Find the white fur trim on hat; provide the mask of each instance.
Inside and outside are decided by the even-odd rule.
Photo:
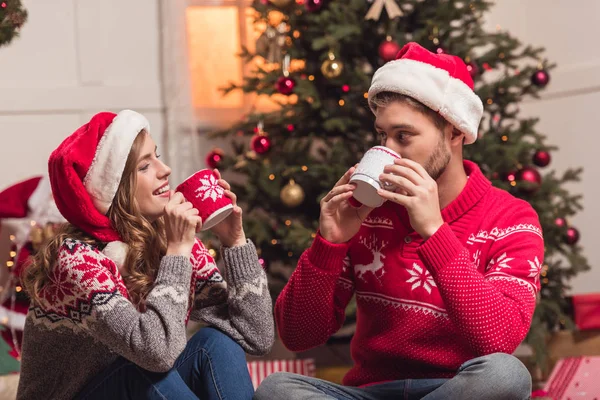
[[[59,211],[53,199],[51,187],[49,178],[47,174],[43,174],[36,188],[29,198],[28,201],[28,207],[29,209],[28,218],[36,222],[37,224],[44,225],[48,223],[64,223],[66,220]]]
[[[25,325],[26,315],[12,310],[0,305],[0,321],[3,321],[3,325],[7,326],[7,327],[23,331]]]
[[[483,105],[480,99],[469,86],[459,79],[453,77],[445,70],[423,62],[407,59],[400,59],[389,62],[375,72],[368,94],[370,100],[378,93],[388,91],[405,95],[419,101],[440,114],[455,127],[466,135],[465,144],[473,143],[477,139],[478,127],[483,114]]]
[[[119,241],[114,241],[107,244],[102,251],[103,254],[109,258],[116,264],[119,271],[123,265],[124,265],[129,248],[129,246],[123,242]]]
[[[117,114],[101,138],[95,153],[94,159],[84,179],[84,185],[92,200],[94,205],[101,213],[106,214],[117,192],[129,153],[136,137],[144,129],[149,130],[149,124],[146,118],[139,113],[129,110],[123,110]]]

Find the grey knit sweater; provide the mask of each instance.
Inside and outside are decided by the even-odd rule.
[[[245,246],[223,249],[226,282],[220,274],[212,257],[199,240],[195,242],[191,259],[181,256],[165,256],[161,261],[155,285],[147,297],[146,310],[140,313],[128,299],[128,294],[117,266],[98,249],[78,241],[67,239],[60,248],[58,262],[51,272],[50,281],[41,292],[42,303],[31,307],[27,316],[24,334],[21,375],[17,399],[69,399],[76,395],[89,380],[121,356],[150,371],[160,372],[169,370],[186,345],[186,323],[189,319],[205,321],[227,333],[250,354],[259,355],[267,353],[272,346],[274,335],[271,300],[267,288],[266,276],[259,263],[255,248],[250,241]]]

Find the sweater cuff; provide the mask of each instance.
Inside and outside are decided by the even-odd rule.
[[[188,257],[176,255],[167,255],[162,258],[156,280],[157,283],[176,284],[178,283],[189,284],[192,272],[192,266]]]
[[[455,260],[457,255],[463,247],[463,246],[447,223],[444,223],[433,235],[417,248],[417,253],[424,262],[432,274],[436,274]]]
[[[334,244],[328,241],[321,236],[318,232],[308,252],[308,259],[312,265],[321,270],[328,272],[335,272],[340,271],[343,267],[343,261],[347,254],[350,245],[348,242],[339,244]]]
[[[232,283],[241,280],[246,281],[250,279],[254,279],[262,269],[262,267],[259,262],[255,246],[251,240],[247,239],[246,244],[242,246],[228,247],[222,247],[221,252],[226,268],[227,277]]]

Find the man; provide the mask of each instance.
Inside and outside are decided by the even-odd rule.
[[[387,200],[380,208],[355,207],[349,202],[354,188],[349,182],[354,167],[345,174],[321,203],[320,231],[311,247],[301,257],[298,267],[278,299],[275,310],[279,334],[284,344],[293,351],[302,351],[322,344],[342,325],[345,307],[354,293],[357,300],[357,328],[351,344],[354,366],[345,377],[342,385],[285,373],[273,374],[266,379],[256,393],[258,399],[338,398],[343,399],[527,399],[531,393],[531,378],[525,367],[511,354],[527,334],[535,306],[544,246],[537,214],[529,204],[493,187],[474,163],[462,159],[462,145],[475,142],[483,110],[482,102],[473,91],[473,82],[461,58],[444,54],[434,54],[412,42],[399,51],[398,59],[383,66],[375,73],[369,92],[369,104],[376,117],[375,126],[383,144],[403,157],[385,169],[379,180],[395,185],[395,192],[380,190],[379,194]]]

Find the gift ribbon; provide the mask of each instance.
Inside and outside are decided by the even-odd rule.
[[[400,16],[403,16],[403,13],[399,6],[396,4],[395,0],[375,0],[373,4],[370,8],[365,17],[367,19],[379,20],[384,6],[385,6],[389,19],[393,19]]]

